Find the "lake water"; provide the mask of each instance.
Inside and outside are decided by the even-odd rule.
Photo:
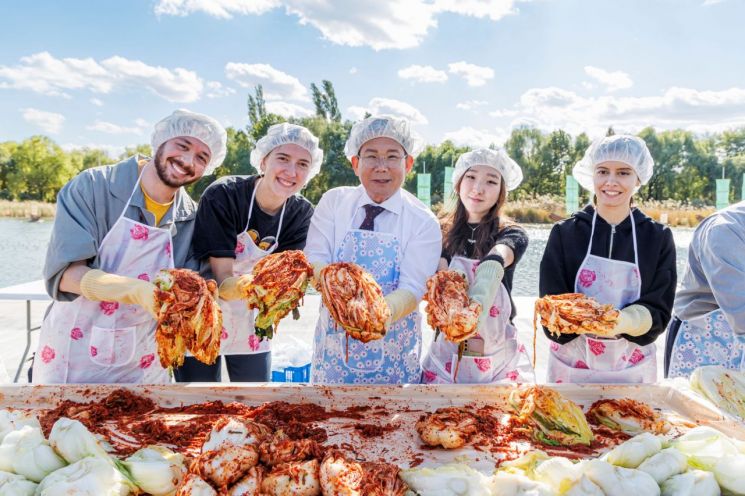
[[[42,221],[34,223],[12,219],[0,219],[0,258],[4,263],[0,264],[0,287],[31,281],[40,278],[53,221]],[[530,240],[528,251],[518,266],[514,279],[513,295],[518,296],[535,296],[538,292],[538,274],[540,261],[550,230],[550,225],[526,225]],[[678,278],[680,280],[685,266],[688,246],[694,229],[686,228],[675,228],[673,231],[677,250]]]

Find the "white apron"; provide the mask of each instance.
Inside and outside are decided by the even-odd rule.
[[[720,308],[694,319],[681,321],[673,346],[668,373],[668,378],[681,377],[688,378],[696,368],[708,365],[719,365],[734,370],[741,370],[743,366],[743,358],[745,350],[745,344],[739,341]]]
[[[267,352],[271,350],[271,341],[267,339],[260,339],[255,333],[254,326],[257,310],[249,310],[244,299],[230,301],[220,300],[220,306],[223,312],[223,328],[221,342],[221,354],[226,355],[240,354],[241,355]],[[286,202],[282,208],[274,244],[266,250],[260,249],[247,232],[254,206],[256,191],[261,178],[256,181],[252,194],[246,226],[238,236],[235,251],[236,256],[233,266],[234,275],[239,276],[251,273],[255,265],[259,260],[275,251],[278,245]]]
[[[461,358],[456,378],[454,377],[458,356],[458,344],[451,342],[441,335],[433,343],[423,361],[422,383],[429,384],[467,383],[476,384],[485,384],[503,382],[534,382],[534,372],[525,348],[517,339],[517,332],[510,319],[512,309],[508,291],[501,283],[489,311],[489,315],[482,329],[473,337],[467,340],[468,350]],[[476,268],[480,261],[461,257],[453,257],[449,267],[463,271],[466,275],[469,285],[474,283]]]
[[[114,302],[96,302],[81,296],[70,302],[54,301],[41,327],[39,343],[34,362],[33,383],[164,383],[170,380],[167,371],[160,365],[155,338],[155,321],[147,311],[138,305],[127,305]],[[129,199],[118,219],[104,238],[98,250],[100,269],[109,273],[151,281],[160,270],[173,268],[172,241],[169,229],[153,227],[124,217],[136,189],[140,186],[141,173]]]
[[[312,383],[394,384],[419,383],[421,374],[420,362],[421,348],[421,317],[417,309],[394,323],[383,338],[365,343],[352,338],[347,339],[345,331],[332,320],[327,309],[321,304],[319,319],[315,331],[311,379]],[[384,296],[396,289],[399,282],[401,253],[398,238],[392,234],[356,229],[349,229],[338,249],[334,260],[356,263],[371,274],[381,287]],[[348,361],[346,350],[348,344]]]
[[[623,338],[602,338],[591,335],[581,335],[563,346],[551,341],[547,372],[547,383],[648,383],[655,382],[657,378],[656,357],[656,347],[654,343],[644,346],[640,346]],[[592,242],[597,215],[595,211],[586,257],[577,272],[575,283],[575,291],[594,298],[601,304],[610,304],[620,309],[638,300],[640,296],[641,282],[638,266],[638,253],[634,217],[630,212],[635,262],[631,263],[609,259],[591,254]]]

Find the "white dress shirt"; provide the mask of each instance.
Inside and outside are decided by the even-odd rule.
[[[395,234],[400,244],[401,258],[399,288],[409,290],[419,301],[424,293],[427,279],[434,274],[437,268],[442,248],[442,237],[439,223],[430,209],[409,192],[399,189],[391,198],[379,204],[372,201],[362,185],[355,187],[340,187],[329,190],[321,198],[312,216],[304,252],[310,262],[326,264],[336,262],[335,255],[346,234],[350,230],[359,228],[365,217],[364,204],[376,204],[386,209],[374,219],[374,231]]]

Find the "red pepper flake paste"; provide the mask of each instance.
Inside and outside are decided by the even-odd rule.
[[[360,435],[366,438],[377,437],[383,436],[385,434],[397,430],[398,426],[386,423],[386,424],[377,425],[375,424],[358,424],[354,425],[354,429],[358,431]]]

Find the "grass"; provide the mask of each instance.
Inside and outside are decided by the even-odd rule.
[[[550,224],[568,216],[565,210],[563,198],[548,196],[542,196],[530,199],[509,200],[505,209],[505,214],[517,222],[522,223],[540,223]],[[673,227],[696,227],[700,221],[715,212],[715,207],[696,207],[672,201],[642,203],[638,205],[642,211],[657,221],[666,220],[666,224]],[[56,204],[34,201],[16,201],[0,200],[0,217],[9,218],[34,219],[55,217]],[[442,208],[442,204],[438,203],[432,207],[436,213]]]
[[[504,212],[514,220],[521,223],[552,223],[569,216],[565,211],[563,199],[554,197],[545,196],[532,199],[521,199],[508,202]],[[716,211],[715,206],[696,207],[673,201],[637,203],[637,206],[646,214],[658,222],[662,222],[672,227],[695,227],[705,218]]]
[[[44,218],[53,218],[55,214],[56,208],[56,204],[34,201],[18,201],[0,200],[0,217],[11,218],[35,219]]]

